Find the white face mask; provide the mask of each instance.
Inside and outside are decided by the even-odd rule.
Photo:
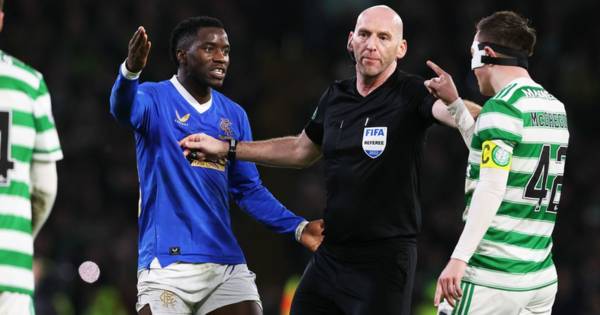
[[[481,67],[485,65],[481,60],[482,55],[483,56],[487,56],[487,55],[484,49],[480,50],[478,41],[473,41],[471,48],[472,52],[471,69],[473,70],[477,68]]]

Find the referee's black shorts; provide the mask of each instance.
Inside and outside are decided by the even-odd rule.
[[[412,239],[408,240],[401,240],[385,241],[385,245],[357,246],[332,246],[324,243],[314,254],[303,275],[292,302],[291,315],[343,315],[370,315],[374,314],[397,315],[409,315],[417,256],[416,240]]]

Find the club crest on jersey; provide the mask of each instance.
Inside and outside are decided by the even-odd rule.
[[[188,113],[182,116],[179,114],[177,110],[175,110],[176,116],[177,119],[175,121],[179,124],[185,126],[187,126],[187,121],[188,121],[190,117],[190,113]]]
[[[364,151],[369,157],[374,159],[380,156],[383,152],[385,150],[387,137],[387,127],[368,127],[364,128],[362,140],[362,147]]]
[[[231,128],[232,123],[231,122],[230,120],[225,118],[221,118],[220,123],[220,129],[225,133],[225,137],[223,138],[229,138],[233,137],[233,132]]]

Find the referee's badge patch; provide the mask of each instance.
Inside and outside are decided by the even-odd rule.
[[[385,150],[387,137],[387,127],[368,127],[364,129],[362,140],[362,147],[364,151],[369,157],[374,159],[380,156],[383,152]]]

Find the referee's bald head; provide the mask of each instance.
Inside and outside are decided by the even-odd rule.
[[[355,28],[355,32],[357,31],[360,25],[369,19],[376,19],[385,22],[390,22],[393,30],[399,37],[401,40],[403,37],[403,22],[401,18],[397,12],[388,6],[384,5],[376,5],[368,8],[361,12],[358,17]]]

